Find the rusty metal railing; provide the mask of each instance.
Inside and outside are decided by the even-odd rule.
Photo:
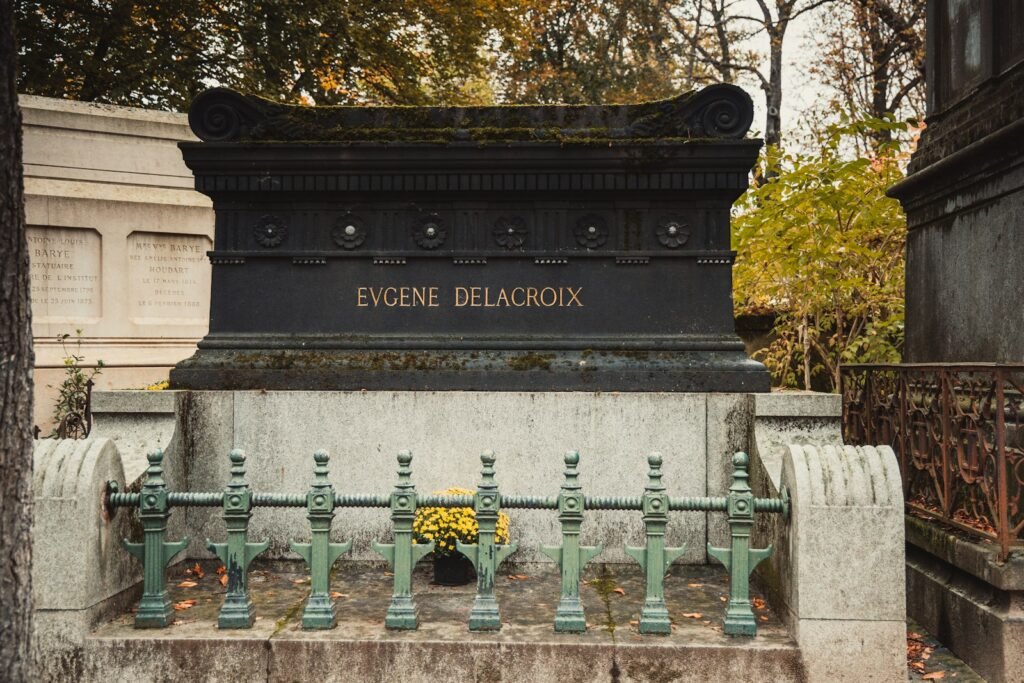
[[[1024,364],[877,364],[873,365],[848,365],[841,368],[841,390],[843,398],[843,436],[847,444],[889,444],[899,459],[907,509],[999,544],[999,560],[1005,560],[1014,546],[1021,544],[1024,525]]]

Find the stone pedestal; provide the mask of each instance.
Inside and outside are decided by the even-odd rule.
[[[330,453],[330,477],[340,495],[354,493],[390,494],[395,484],[395,455],[404,448],[413,452],[413,481],[421,495],[453,487],[474,488],[479,476],[481,451],[494,450],[496,477],[502,495],[558,495],[566,450],[580,450],[580,481],[587,496],[641,496],[647,479],[647,455],[654,450],[664,453],[665,483],[671,496],[725,495],[733,453],[744,448],[751,407],[749,394],[451,392],[199,391],[176,393],[178,434],[164,462],[172,488],[200,491],[219,491],[229,478],[228,452],[239,447],[247,454],[247,478],[253,490],[304,494],[312,480],[313,452],[324,448]],[[644,535],[639,511],[590,513],[582,526],[581,544],[605,544],[601,561],[628,562],[622,545],[643,545]],[[353,540],[353,560],[377,560],[370,541],[384,539],[391,525],[387,509],[339,509],[333,527],[332,540]],[[511,532],[522,549],[511,559],[517,562],[547,561],[538,546],[559,541],[558,515],[538,510],[510,510]],[[250,539],[272,541],[267,557],[287,557],[287,539],[308,536],[308,523],[300,510],[255,509],[250,525]],[[697,512],[672,514],[665,542],[676,546],[690,540],[683,562],[706,563],[705,541],[709,515]],[[223,525],[217,510],[192,508],[182,511],[193,538],[220,537]],[[714,543],[724,545],[727,532],[714,514]],[[198,557],[207,553],[197,541],[192,549]]]
[[[907,561],[906,574],[909,615],[959,656],[990,683],[1009,683],[1022,680],[1024,673],[1024,557],[1015,552],[1006,563],[997,563],[997,549],[990,544],[973,542],[954,532],[940,529],[935,524],[907,515]]]

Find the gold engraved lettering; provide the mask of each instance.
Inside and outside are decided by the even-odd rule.
[[[362,307],[415,307],[420,306],[439,307],[438,298],[438,287],[412,287],[408,286],[396,287],[374,287],[357,287],[357,306]]]
[[[456,286],[454,290],[454,307],[490,308],[507,307],[535,307],[552,308],[583,307],[582,297],[583,287],[532,287],[494,288],[482,286]],[[440,307],[438,286],[427,287],[395,286],[381,287],[361,286],[356,288],[356,306],[361,307]]]

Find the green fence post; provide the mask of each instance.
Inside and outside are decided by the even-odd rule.
[[[642,633],[667,634],[671,632],[671,623],[664,597],[664,578],[669,566],[685,552],[686,545],[676,548],[666,547],[664,538],[668,519],[669,499],[661,480],[662,457],[660,453],[653,453],[648,456],[649,469],[649,482],[645,489],[642,505],[646,536],[646,547],[626,547],[625,552],[641,564],[646,576],[646,595],[638,629]]]
[[[247,543],[247,527],[251,517],[252,493],[245,481],[245,456],[242,450],[237,449],[230,451],[231,478],[224,492],[223,505],[223,516],[227,530],[228,542],[223,544],[213,543],[207,539],[207,548],[218,556],[226,568],[227,576],[227,592],[218,619],[218,627],[222,629],[251,628],[255,618],[254,607],[248,593],[247,569],[252,560],[269,546],[269,541],[258,543]]]
[[[412,544],[412,530],[417,504],[417,496],[411,478],[411,452],[404,450],[398,454],[398,482],[390,498],[395,543],[391,544],[373,542],[373,549],[388,560],[394,575],[393,597],[385,618],[385,627],[391,629],[415,630],[418,625],[418,615],[412,596],[412,572],[415,564],[434,549],[434,543]]]
[[[170,623],[173,612],[166,588],[166,566],[175,555],[185,549],[188,542],[187,538],[177,542],[165,542],[167,521],[170,516],[168,499],[162,466],[163,453],[160,449],[147,454],[149,464],[139,500],[139,515],[143,528],[144,538],[142,543],[133,543],[124,538],[123,543],[126,550],[136,557],[143,564],[144,590],[134,622],[135,628],[164,628]]]
[[[561,597],[556,611],[555,632],[584,632],[586,628],[586,619],[579,595],[580,576],[585,565],[602,551],[601,545],[594,547],[583,547],[579,545],[580,528],[583,520],[584,498],[577,478],[578,452],[570,451],[564,455],[565,466],[564,481],[558,499],[559,519],[562,531],[562,544],[558,546],[542,546],[541,551],[558,563],[561,573]]]
[[[485,451],[480,457],[483,465],[481,481],[474,499],[474,506],[478,527],[478,544],[466,544],[456,541],[457,550],[471,560],[477,572],[477,593],[470,613],[469,631],[495,631],[501,628],[499,609],[494,593],[494,588],[496,569],[505,558],[517,549],[517,544],[495,545],[496,526],[500,510],[500,494],[494,478],[494,467],[495,457],[492,451]]]
[[[330,572],[334,562],[351,548],[351,541],[340,543],[330,543],[330,532],[334,515],[335,489],[328,479],[328,468],[329,454],[321,450],[314,453],[314,480],[306,497],[307,515],[311,528],[311,542],[307,544],[291,541],[290,549],[301,556],[310,568],[311,590],[302,616],[302,628],[307,629],[330,629],[336,624],[336,606],[330,595]]]
[[[731,548],[718,548],[707,545],[707,552],[722,563],[730,571],[730,596],[724,621],[724,633],[731,635],[755,636],[757,628],[749,597],[749,576],[757,565],[772,554],[772,545],[764,549],[750,549],[751,532],[754,522],[754,496],[749,485],[747,468],[749,459],[746,453],[738,452],[733,457],[734,473],[727,500],[727,509],[731,535]]]

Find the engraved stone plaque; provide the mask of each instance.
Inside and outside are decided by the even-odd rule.
[[[720,84],[663,101],[633,105],[446,108],[384,107],[291,107],[217,88],[199,96],[190,110],[190,124],[201,141],[179,144],[199,191],[213,198],[216,217],[209,331],[194,357],[179,364],[171,374],[173,386],[200,389],[402,389],[700,391],[767,391],[769,384],[765,367],[747,358],[733,327],[729,209],[744,190],[761,142],[744,138],[753,116],[751,99],[739,88]]]
[[[199,235],[179,235],[163,233],[133,232],[127,238],[129,283],[129,310],[132,321],[141,324],[206,324],[209,313],[210,266],[206,255],[212,244],[207,237]]]
[[[27,232],[30,260],[31,293],[34,322],[47,323],[82,323],[97,319],[102,315],[101,256],[101,238],[98,232],[91,229],[40,227],[29,226]]]

